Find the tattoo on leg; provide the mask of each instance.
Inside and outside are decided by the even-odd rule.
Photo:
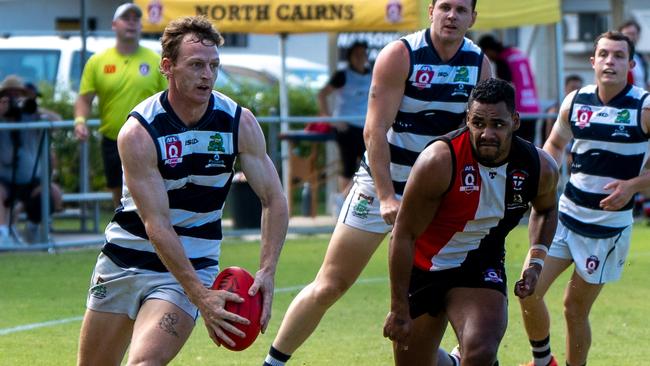
[[[177,324],[179,319],[178,314],[174,313],[165,313],[161,319],[158,324],[159,328],[172,335],[176,337],[180,337],[179,336],[174,326]]]

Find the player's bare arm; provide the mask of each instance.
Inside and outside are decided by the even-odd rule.
[[[543,149],[546,153],[550,154],[559,166],[562,162],[564,150],[573,137],[569,120],[569,113],[571,102],[576,92],[574,91],[566,96],[560,108],[560,111],[551,131],[551,134],[544,144]]]
[[[556,189],[558,181],[559,175],[557,164],[553,158],[542,150],[538,149],[540,164],[540,175],[537,195],[532,202],[532,207],[529,222],[529,238],[530,246],[529,253],[526,259],[527,265],[525,264],[521,279],[515,285],[515,293],[518,297],[523,298],[533,294],[543,267],[543,263],[554,236],[556,230],[558,218],[557,199],[557,194]]]
[[[484,56],[482,62],[480,79],[478,80],[480,81],[488,79],[492,77],[492,71],[491,67],[490,62],[487,56]]]
[[[643,170],[638,176],[628,180],[616,180],[606,185],[604,189],[611,192],[607,197],[600,202],[600,207],[605,210],[612,211],[617,211],[626,205],[632,198],[632,196],[638,192],[645,191],[650,188],[650,171],[647,170],[649,166],[647,163]],[[650,130],[650,107],[642,109],[641,123],[642,129],[647,135]],[[650,105],[647,97],[645,104],[646,106]]]
[[[270,159],[266,153],[264,136],[258,122],[249,110],[242,108],[240,122],[238,143],[242,169],[251,187],[260,199],[262,206],[261,245],[260,256],[260,270],[256,273],[254,282],[248,293],[253,296],[260,288],[263,296],[263,309],[261,317],[261,330],[264,334],[270,318],[274,287],[274,278],[277,264],[286,235],[288,223],[288,213],[287,202],[276,170]]]
[[[413,261],[415,240],[422,233],[435,217],[437,209],[444,194],[450,186],[452,165],[451,153],[446,142],[438,141],[429,146],[422,152],[414,165],[406,185],[401,208],[398,214],[390,244],[389,255],[389,265],[391,285],[391,309],[384,324],[384,336],[398,343],[405,341],[410,333],[411,320],[409,312],[408,295],[408,290]]]
[[[382,218],[389,224],[393,224],[400,204],[396,199],[389,168],[390,164],[390,153],[386,134],[394,122],[404,93],[405,83],[409,70],[409,53],[402,41],[395,41],[386,46],[377,57],[373,73],[368,102],[368,109],[364,131],[364,138],[369,159],[369,163],[379,200]]]
[[[124,170],[125,182],[132,196],[145,227],[146,232],[160,259],[181,285],[191,301],[198,307],[203,317],[210,336],[217,345],[224,341],[234,346],[234,342],[229,338],[223,330],[227,330],[243,337],[244,333],[233,326],[231,322],[249,324],[248,320],[233,313],[227,312],[224,307],[226,301],[242,302],[243,298],[223,290],[215,291],[207,289],[199,280],[170,221],[169,201],[162,177],[159,172],[155,144],[145,129],[134,117],[129,119],[118,135],[118,147]]]

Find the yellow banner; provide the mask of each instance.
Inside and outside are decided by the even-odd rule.
[[[478,0],[477,5],[477,20],[472,29],[490,29],[516,27],[525,25],[546,24],[558,22],[561,17],[561,13],[560,0]]]
[[[136,0],[135,2],[143,11],[143,32],[161,32],[169,21],[182,16],[203,15],[210,19],[221,32],[260,33],[264,34],[281,33],[338,32],[373,31],[408,31],[420,28],[421,22],[420,17],[422,12],[426,12],[426,5],[417,0]]]

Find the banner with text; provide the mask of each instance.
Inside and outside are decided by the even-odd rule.
[[[408,0],[230,0],[136,0],[135,3],[143,9],[143,32],[161,32],[169,21],[182,16],[203,15],[213,22],[221,32],[259,33],[263,34],[284,33],[381,31],[403,31],[416,30],[422,26],[421,13],[427,11],[426,2]]]

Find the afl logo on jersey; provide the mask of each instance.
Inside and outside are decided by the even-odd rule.
[[[460,192],[464,192],[469,194],[475,191],[479,191],[479,188],[477,180],[477,172],[475,167],[470,164],[466,164],[461,172],[461,181]]]
[[[169,165],[171,167],[175,167],[177,164],[182,162],[182,143],[178,136],[173,135],[165,137],[165,165]]]
[[[435,71],[431,65],[414,65],[415,72],[414,79],[412,85],[421,90],[425,88],[430,88],[432,84],[432,81],[435,75]]]
[[[585,128],[585,127],[589,126],[591,117],[593,113],[592,109],[588,106],[581,106],[579,110],[577,112],[577,126],[581,129]]]
[[[146,63],[141,63],[139,67],[139,71],[142,76],[145,76],[149,74],[150,70],[150,66]]]

